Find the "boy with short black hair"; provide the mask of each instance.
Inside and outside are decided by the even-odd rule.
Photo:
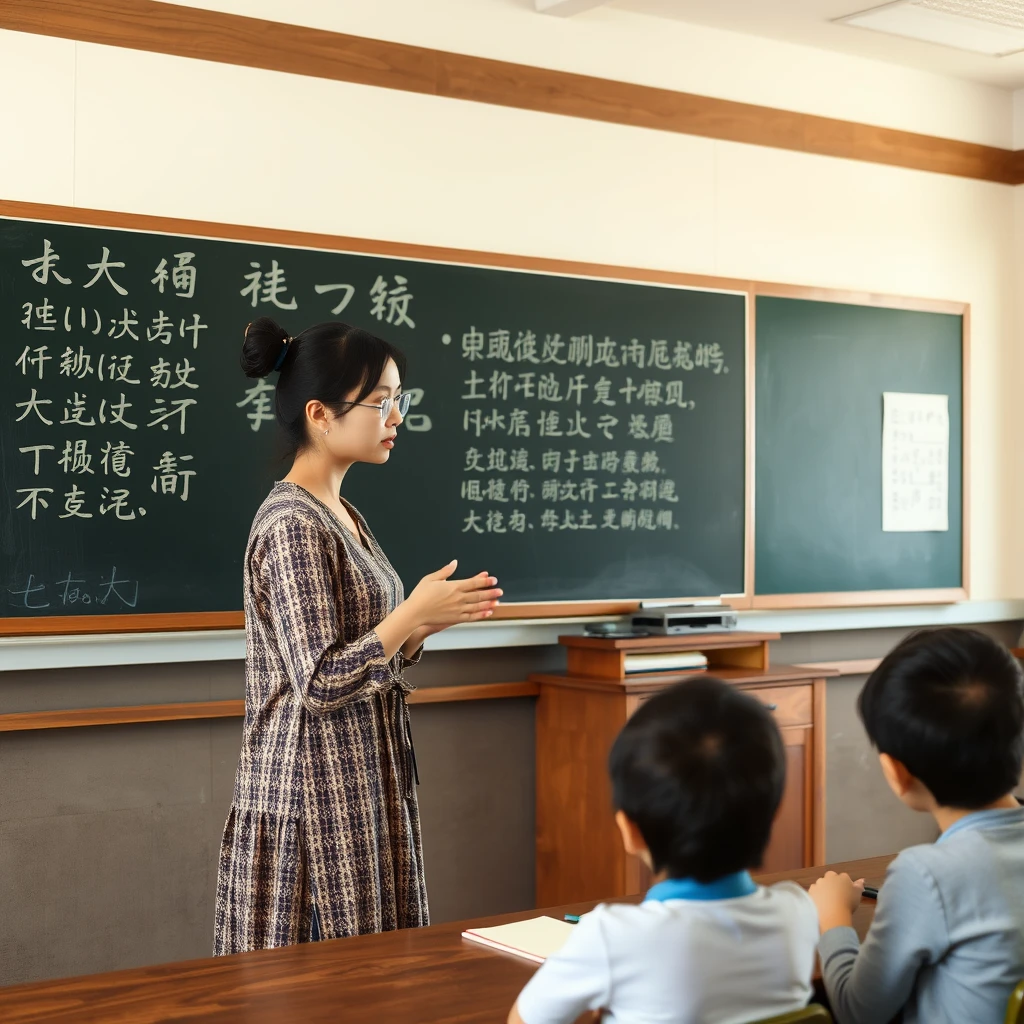
[[[702,677],[673,686],[648,700],[625,725],[609,755],[617,824],[627,851],[644,859],[657,882],[640,905],[603,905],[583,917],[564,948],[547,960],[521,994],[510,1015],[509,1024],[561,1024],[574,1021],[586,1010],[604,1010],[606,1020],[668,1024],[737,1024],[794,1010],[808,1004],[818,929],[813,903],[800,887],[788,882],[768,888],[756,886],[747,870],[760,864],[785,784],[785,758],[781,737],[770,712],[760,701],[717,679]]]
[[[1024,975],[1024,810],[1014,797],[1024,758],[1024,702],[1021,667],[1005,647],[975,630],[945,628],[913,634],[894,649],[869,678],[859,698],[859,712],[890,788],[909,808],[932,814],[942,834],[934,844],[909,847],[890,864],[873,923],[862,948],[851,925],[861,886],[846,875],[828,874],[810,889],[821,921],[820,951],[826,988],[839,1024],[874,1024],[892,1019],[902,1007],[904,1024],[997,1024],[1003,1020],[1009,995]]]

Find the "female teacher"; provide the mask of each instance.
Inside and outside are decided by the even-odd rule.
[[[502,593],[488,574],[454,581],[455,562],[423,579],[404,601],[401,582],[358,511],[339,496],[346,471],[355,463],[387,463],[410,398],[402,392],[405,357],[385,341],[340,322],[319,323],[294,338],[268,317],[247,326],[241,359],[243,371],[256,379],[277,371],[276,414],[294,460],[289,474],[273,488],[255,516],[245,556],[243,588],[247,638],[245,723],[232,803],[224,831],[219,862],[214,953],[221,954],[428,924],[415,771],[403,668],[418,658],[424,638],[453,624],[489,618]],[[416,516],[398,481],[380,481],[393,505],[410,511],[410,529]]]

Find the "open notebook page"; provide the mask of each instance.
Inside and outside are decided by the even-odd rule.
[[[463,938],[540,963],[563,946],[575,926],[567,922],[544,916],[501,926],[469,929],[462,933]]]

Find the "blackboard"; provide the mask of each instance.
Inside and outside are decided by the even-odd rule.
[[[340,318],[382,334],[407,352],[414,404],[388,467],[355,467],[344,493],[361,509],[408,586],[455,556],[468,573],[485,567],[499,577],[511,603],[737,595],[744,591],[746,324],[745,294],[170,233],[0,218],[0,319],[4,335],[0,398],[0,582],[6,619],[235,612],[241,608],[241,561],[252,516],[274,481],[289,469],[274,455],[273,380],[247,381],[237,367],[243,328],[257,314],[271,314],[294,333],[317,321]]]
[[[830,595],[827,603],[838,603],[837,595],[861,592],[952,591],[963,587],[963,317],[955,313],[760,295],[756,297],[755,397],[756,401],[755,595]],[[883,394],[889,392],[949,395],[948,530],[912,533],[882,532],[882,452]]]

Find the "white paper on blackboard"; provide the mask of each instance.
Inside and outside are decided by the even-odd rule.
[[[912,394],[887,392],[883,394],[882,489],[883,532],[909,532],[948,531],[949,420],[947,395]]]

